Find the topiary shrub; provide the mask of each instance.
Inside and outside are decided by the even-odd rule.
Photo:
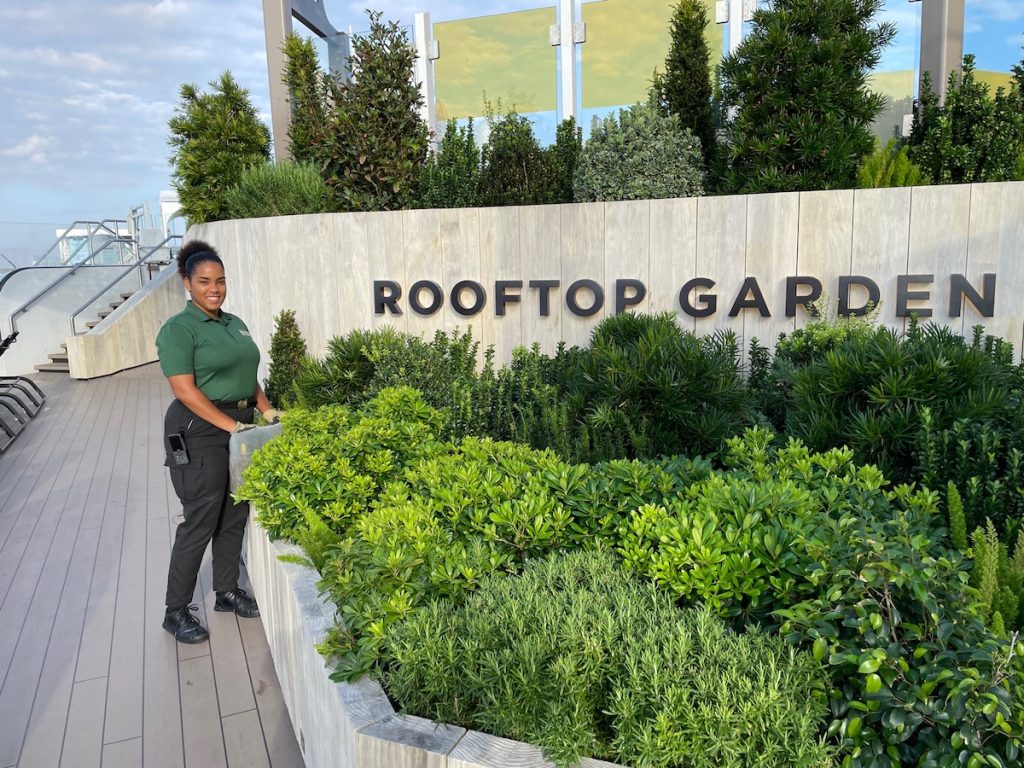
[[[230,187],[225,193],[225,217],[235,219],[322,213],[331,210],[330,191],[317,170],[309,165],[299,165],[288,162],[279,162],[251,166],[243,171],[237,183]]]
[[[824,768],[831,765],[831,751],[817,737],[826,708],[822,670],[809,654],[793,654],[780,640],[757,633],[735,635],[706,610],[679,610],[668,595],[623,573],[606,549],[533,560],[519,577],[486,579],[461,607],[441,600],[391,626],[387,634],[391,663],[383,678],[388,691],[411,713],[541,745],[557,765],[570,765],[585,755],[645,766]]]
[[[271,338],[269,375],[265,383],[265,393],[272,403],[283,405],[290,403],[294,393],[294,385],[306,356],[306,345],[292,310],[283,310],[275,319],[275,331]]]
[[[700,141],[689,131],[681,128],[678,116],[663,113],[655,104],[649,102],[631,107],[594,124],[589,140],[581,152],[574,179],[575,199],[580,202],[595,201],[653,199],[693,196],[703,194],[704,160]]]
[[[529,119],[513,111],[501,117],[489,116],[489,138],[482,151],[478,204],[484,206],[529,205],[551,203],[558,198],[559,184],[558,171],[553,154],[539,145]]]

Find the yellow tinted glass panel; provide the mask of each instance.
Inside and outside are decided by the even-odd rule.
[[[635,103],[646,98],[655,68],[662,73],[670,42],[670,23],[675,0],[602,0],[582,5],[582,14],[587,30],[587,42],[582,46],[582,107],[587,108],[615,106]],[[721,59],[724,26],[715,24],[714,0],[705,0],[709,21],[705,34],[711,54],[712,72]]]
[[[874,72],[868,76],[868,88],[887,97],[885,106],[872,126],[872,131],[883,145],[901,129],[904,116],[912,112],[915,83],[914,70]]]
[[[997,89],[1001,87],[1009,91],[1013,80],[1012,75],[1008,72],[976,70],[975,74],[978,81],[989,85],[990,94],[994,95]]]
[[[501,101],[505,109],[513,107],[521,113],[542,112],[556,109],[556,49],[549,45],[549,28],[555,21],[555,10],[550,8],[495,15],[434,24],[433,33],[439,44],[441,57],[434,63],[438,120],[484,115],[484,95],[491,102]]]

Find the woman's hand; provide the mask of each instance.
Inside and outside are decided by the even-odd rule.
[[[281,413],[277,410],[271,407],[262,412],[262,416],[268,424],[275,424],[280,421]]]

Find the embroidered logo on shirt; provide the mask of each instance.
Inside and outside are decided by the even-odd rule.
[[[251,337],[250,333],[246,330],[239,330],[239,333],[244,336]]]

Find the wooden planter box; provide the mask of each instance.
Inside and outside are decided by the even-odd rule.
[[[396,714],[380,684],[369,675],[354,683],[332,683],[324,660],[314,646],[325,638],[335,616],[331,605],[317,593],[317,575],[311,568],[279,560],[280,555],[303,555],[300,547],[282,542],[272,542],[261,527],[250,518],[246,556],[247,569],[260,606],[263,623],[285,701],[307,768],[550,768],[538,747],[420,718]],[[579,768],[614,768],[614,764],[585,758]]]

